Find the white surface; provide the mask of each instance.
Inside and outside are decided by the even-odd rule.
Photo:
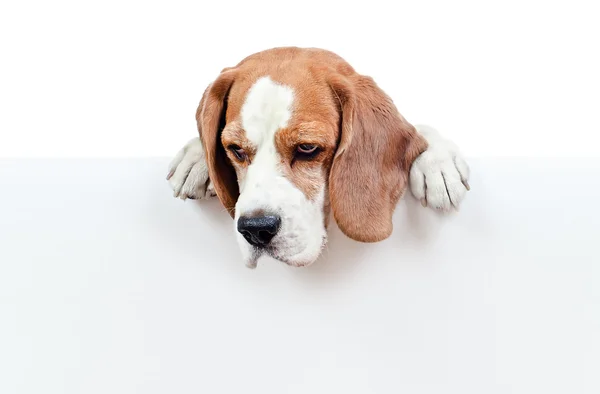
[[[600,154],[600,67],[598,1],[589,0],[511,0],[488,2],[475,0],[363,1],[339,0],[304,0],[284,5],[280,0],[177,1],[107,0],[101,2],[22,0],[1,2],[0,16],[0,157],[172,156],[195,132],[194,113],[203,91],[223,67],[232,66],[251,53],[279,45],[315,46],[333,50],[348,60],[360,72],[372,76],[395,101],[405,117],[412,122],[430,124],[450,136],[470,155],[492,156],[592,156]]]
[[[433,124],[468,154],[488,158],[472,161],[473,187],[459,215],[441,218],[409,198],[398,206],[393,237],[377,245],[355,244],[333,228],[328,252],[315,266],[300,271],[269,261],[252,271],[243,266],[229,218],[216,201],[202,205],[174,200],[164,179],[168,159],[51,161],[0,161],[0,394],[324,393],[486,393],[600,393],[600,212],[600,161],[573,160],[571,156],[600,156],[600,52],[595,50],[600,32],[595,1],[508,0],[495,4],[473,0],[396,2],[373,0],[367,2],[307,0],[289,6],[273,0],[143,2],[128,0],[96,2],[23,0],[1,2],[0,15],[0,157],[172,157],[196,132],[194,114],[203,90],[221,69],[256,51],[285,44],[329,48],[346,58],[359,72],[373,76],[411,122]],[[522,156],[530,159],[489,159],[493,156]]]
[[[168,159],[96,160],[0,161],[0,392],[8,394],[179,393],[544,393],[600,393],[600,263],[599,242],[600,161],[491,159],[471,160],[473,189],[459,214],[442,218],[409,198],[398,205],[393,236],[380,244],[364,245],[348,240],[334,228],[327,255],[309,269],[293,269],[268,260],[252,271],[244,267],[235,242],[231,220],[216,201],[201,204],[173,199],[164,178]]]

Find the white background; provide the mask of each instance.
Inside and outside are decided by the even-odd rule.
[[[598,9],[595,1],[415,1],[411,2],[310,0],[287,3],[276,1],[97,1],[4,1],[0,9],[1,64],[0,85],[0,156],[171,156],[195,131],[195,110],[205,86],[226,66],[232,66],[249,54],[278,45],[314,46],[330,49],[344,57],[360,72],[372,76],[393,98],[403,114],[412,122],[432,124],[450,134],[469,154],[491,156],[548,156],[597,155],[600,151],[598,143],[600,95],[600,67]]]
[[[598,13],[593,1],[411,2],[308,1],[292,3],[270,1],[150,2],[4,1],[0,6],[0,155],[0,242],[0,393],[9,393],[357,393],[600,393],[600,255],[598,251],[600,184],[600,74]],[[258,50],[285,45],[326,47],[343,56],[360,72],[373,76],[410,121],[430,123],[457,142],[471,159],[474,186],[459,214],[443,217],[423,209],[409,197],[397,208],[394,236],[377,245],[363,245],[346,239],[334,226],[326,255],[313,267],[298,271],[267,260],[252,272],[240,262],[230,219],[215,201],[202,204],[172,200],[164,178],[168,160],[195,132],[194,113],[203,89],[221,69]]]

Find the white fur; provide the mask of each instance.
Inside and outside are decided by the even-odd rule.
[[[267,76],[258,80],[248,92],[241,111],[242,126],[248,139],[256,147],[256,153],[245,173],[238,177],[240,196],[236,205],[235,227],[240,216],[250,215],[259,210],[268,213],[273,213],[281,216],[281,226],[279,232],[270,243],[269,253],[274,257],[291,265],[299,266],[309,264],[317,258],[326,239],[323,213],[324,187],[312,202],[288,179],[283,175],[281,158],[275,146],[275,135],[281,129],[286,127],[292,113],[294,98],[293,90],[289,87],[275,83]],[[260,251],[248,244],[241,234],[237,235],[247,266],[255,267]]]
[[[292,113],[292,107],[294,100],[294,94],[292,88],[273,82],[269,76],[258,79],[248,92],[241,110],[241,116],[242,126],[245,131],[247,139],[258,147],[263,145],[263,141],[273,147],[273,139],[276,132],[280,129],[286,127]]]
[[[454,143],[444,138],[432,127],[421,125],[416,127],[419,132],[427,141],[429,145],[428,149],[416,158],[410,170],[410,186],[413,194],[425,206],[444,211],[450,211],[454,206],[457,210],[468,189],[468,181],[470,173],[468,166]]]
[[[198,199],[209,198],[216,195],[212,184],[209,179],[207,166],[201,141],[197,136],[188,142],[177,154],[170,164],[167,178],[174,192],[174,196],[186,200],[187,198]]]

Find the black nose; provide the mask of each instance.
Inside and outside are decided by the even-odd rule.
[[[280,216],[268,215],[267,216],[249,217],[243,216],[238,219],[237,228],[238,230],[251,245],[258,246],[265,246],[269,244],[272,239],[277,233],[279,229],[281,221]]]

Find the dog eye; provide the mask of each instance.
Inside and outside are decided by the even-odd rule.
[[[236,145],[231,145],[227,148],[233,153],[237,160],[241,161],[245,161],[247,157],[247,155],[244,149]]]
[[[315,156],[319,153],[320,149],[316,145],[310,144],[301,144],[297,146],[296,151],[296,155],[302,158],[311,158]]]

